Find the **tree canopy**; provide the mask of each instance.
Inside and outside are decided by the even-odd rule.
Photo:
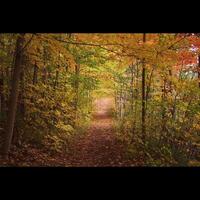
[[[48,151],[52,153],[49,158],[54,155],[66,155],[70,153],[77,154],[69,148],[75,139],[82,141],[80,137],[87,137],[86,143],[91,139],[87,133],[92,133],[96,131],[99,139],[102,132],[98,129],[87,131],[94,120],[94,113],[98,112],[95,102],[102,98],[109,98],[112,105],[106,112],[113,119],[108,124],[112,129],[110,133],[103,132],[101,140],[108,135],[114,135],[116,139],[124,148],[124,157],[129,160],[127,165],[132,166],[188,166],[199,165],[200,125],[200,39],[199,34],[177,33],[73,33],[25,33],[11,34],[0,34],[0,138],[3,158],[0,164],[10,165],[12,160],[14,165],[31,165],[31,161],[19,161],[15,158],[22,157],[22,152],[33,149]],[[106,99],[101,108],[108,104]],[[48,161],[44,161],[48,165]]]

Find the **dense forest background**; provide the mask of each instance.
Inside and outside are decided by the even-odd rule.
[[[58,166],[61,165],[68,166],[63,156],[76,153],[69,149],[74,140],[87,134],[87,130],[93,119],[93,114],[96,110],[95,101],[101,98],[110,98],[112,103],[108,113],[112,118],[113,133],[125,150],[124,157],[129,160],[129,166],[199,166],[200,156],[199,152],[200,138],[200,42],[199,34],[168,34],[164,33],[140,34],[124,34],[120,33],[100,34],[59,33],[55,34],[35,33],[22,33],[20,34],[0,34],[0,145],[2,157],[0,164],[4,165],[31,166],[35,161],[31,160],[32,157],[37,161],[42,160],[38,165],[51,166],[51,162]],[[57,164],[53,161],[57,158],[61,159]]]

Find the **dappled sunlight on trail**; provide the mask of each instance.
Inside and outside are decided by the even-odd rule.
[[[125,152],[124,146],[120,143],[116,137],[112,124],[113,123],[111,115],[109,113],[113,106],[113,100],[110,98],[103,98],[95,101],[96,109],[93,116],[93,120],[91,125],[86,135],[74,142],[71,151],[74,152],[73,156],[70,158],[72,166],[84,166],[88,167],[99,166],[130,166],[132,165],[129,161],[124,158]]]
[[[108,118],[108,117],[110,114],[110,112],[113,107],[113,99],[111,98],[102,98],[98,99],[94,102],[95,110],[93,114],[93,118],[97,120],[98,119],[103,119]]]

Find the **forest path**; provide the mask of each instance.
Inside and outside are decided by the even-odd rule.
[[[52,154],[46,149],[41,149],[33,147],[27,147],[21,148],[13,147],[9,160],[4,160],[0,157],[0,166],[50,166],[83,167],[115,167],[138,166],[138,161],[130,160],[125,156],[126,152],[125,145],[120,142],[117,137],[113,125],[113,120],[110,112],[113,104],[112,99],[108,98],[102,98],[95,102],[97,109],[93,115],[93,119],[91,124],[86,133],[77,135],[74,139],[70,142],[68,152],[64,152],[60,153]]]
[[[69,159],[72,166],[79,167],[90,167],[123,166],[131,166],[131,164],[125,157],[125,151],[124,146],[120,143],[115,134],[113,127],[113,121],[111,116],[110,111],[112,107],[112,99],[108,98],[103,98],[96,101],[96,105],[97,109],[93,116],[93,120],[89,128],[87,133],[73,142],[70,149],[71,155],[66,159]]]

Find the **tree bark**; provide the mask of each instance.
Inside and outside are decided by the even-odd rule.
[[[3,68],[1,72],[0,83],[0,110],[1,116],[3,114],[4,102],[4,96],[3,92],[4,84],[4,77]]]
[[[145,63],[145,59],[143,59],[142,68],[142,137],[144,142],[145,140],[146,131],[145,118],[146,114],[145,105],[146,102],[144,101],[146,100],[145,95],[145,78],[146,74]],[[146,35],[144,32],[143,37],[143,43],[147,42],[146,41]]]
[[[33,85],[37,84],[38,76],[38,67],[36,61],[34,67],[33,80]]]
[[[163,108],[162,109],[162,132],[165,132],[166,128],[166,118],[165,120],[166,116],[166,110],[165,106],[166,96],[166,83],[167,81],[165,77],[163,81],[162,97]]]
[[[24,91],[25,89],[24,80],[25,82],[24,77],[25,79],[24,74],[24,69],[23,68],[21,69],[20,80],[21,90],[19,95],[20,97],[20,112],[22,119],[24,119],[25,113],[25,109],[24,94],[25,92]]]
[[[77,121],[78,115],[78,108],[79,94],[79,83],[80,69],[80,64],[76,64],[75,67],[75,76],[76,74],[75,78],[75,82],[74,86],[75,88],[74,87],[75,91],[75,118]]]
[[[7,158],[10,148],[13,135],[13,131],[14,127],[16,113],[17,107],[17,102],[19,94],[19,85],[21,69],[22,52],[23,48],[24,40],[24,35],[26,34],[20,34],[18,38],[17,39],[15,54],[15,59],[13,73],[12,80],[10,97],[9,102],[9,109],[7,123],[7,130],[4,143],[3,150],[3,154],[5,158]]]
[[[131,95],[131,111],[133,114],[134,107],[133,103],[134,105],[134,86],[133,88],[134,82],[134,67],[133,63],[130,67],[131,71],[131,79],[130,83]]]
[[[138,106],[138,102],[139,92],[138,87],[139,83],[138,85],[139,75],[139,71],[138,67],[139,63],[137,61],[136,66],[136,71],[135,86],[135,102],[134,117],[134,127],[136,127],[137,116]]]
[[[198,73],[199,87],[200,89],[200,53],[198,56],[198,70],[197,68]]]
[[[54,85],[54,89],[56,89],[57,86],[58,88],[58,83],[59,75],[59,71],[57,69],[56,74]]]
[[[43,84],[46,84],[47,83],[47,79],[48,73],[46,67],[47,66],[44,66],[43,71]]]

